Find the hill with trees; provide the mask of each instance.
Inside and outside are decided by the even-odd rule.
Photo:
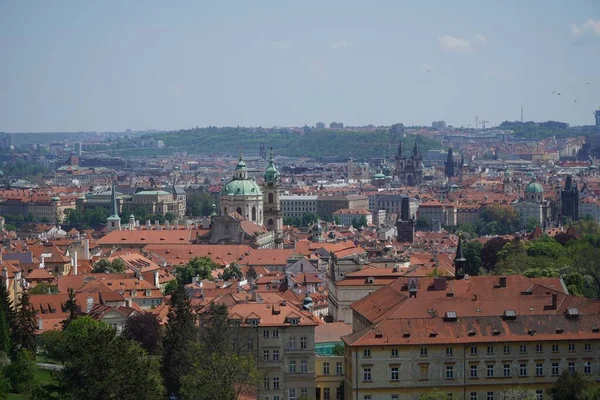
[[[241,149],[249,149],[253,153],[263,143],[276,149],[278,155],[297,157],[309,157],[319,158],[336,156],[345,157],[350,153],[356,160],[384,156],[391,157],[395,155],[398,142],[402,141],[403,148],[408,152],[414,144],[414,135],[404,135],[393,133],[383,128],[375,131],[359,130],[354,131],[325,129],[321,130],[307,129],[301,132],[291,132],[287,129],[270,129],[235,127],[208,127],[147,135],[142,138],[162,140],[169,151],[186,151],[193,154],[208,153],[236,153]],[[419,147],[422,152],[432,149],[441,149],[442,147],[438,142],[424,137],[419,137]]]

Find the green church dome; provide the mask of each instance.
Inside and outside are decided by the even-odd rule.
[[[525,191],[527,193],[543,193],[543,189],[541,185],[538,183],[534,181],[534,182],[529,183]]]
[[[237,179],[228,183],[221,191],[221,196],[263,196],[259,186],[255,181],[247,179]]]
[[[381,179],[385,179],[386,177],[381,171],[374,174],[372,178],[376,180]]]

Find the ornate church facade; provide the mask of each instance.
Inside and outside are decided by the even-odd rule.
[[[423,170],[422,157],[418,148],[418,138],[415,136],[415,144],[412,151],[408,157],[402,151],[402,144],[399,142],[396,158],[396,166],[393,178],[395,183],[405,186],[417,186],[422,183],[423,175]]]

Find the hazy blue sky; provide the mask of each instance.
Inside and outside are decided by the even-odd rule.
[[[290,126],[342,120],[347,125],[379,124],[428,124],[437,119],[459,126],[474,123],[476,115],[493,123],[520,118],[520,106],[524,106],[526,120],[560,120],[575,124],[593,124],[593,111],[600,106],[600,0],[557,1],[549,0],[533,1],[280,1],[46,1],[0,0],[0,132],[149,129],[174,129],[212,125]]]

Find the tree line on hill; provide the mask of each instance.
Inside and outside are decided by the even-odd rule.
[[[258,131],[254,128],[234,127],[207,127],[171,132],[151,134],[144,137],[164,141],[166,147],[190,153],[206,153],[208,148],[213,153],[237,153],[239,148],[248,149],[252,152],[257,151],[263,142],[276,149],[277,155],[285,156],[322,158],[335,156],[346,157],[351,153],[356,160],[366,159],[384,156],[390,158],[395,156],[398,141],[402,141],[404,151],[409,152],[414,144],[414,135],[406,136],[392,133],[387,129],[378,129],[374,131],[361,130],[351,131],[326,129],[320,130],[312,129],[306,130],[302,133],[291,133],[284,129],[262,130]],[[431,149],[442,149],[441,144],[434,140],[424,137],[419,137],[419,150],[424,153]],[[361,143],[365,146],[356,145]]]

